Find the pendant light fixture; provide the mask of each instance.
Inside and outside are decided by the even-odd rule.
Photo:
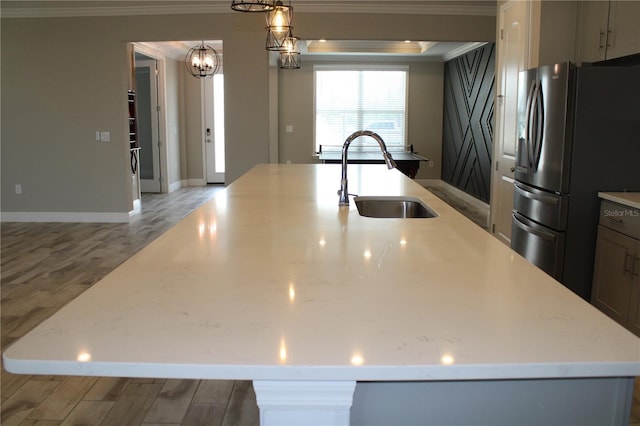
[[[280,63],[279,67],[282,69],[300,69],[300,61],[299,38],[292,36],[286,38],[283,44],[284,50],[280,52]]]
[[[192,76],[199,78],[208,78],[216,74],[220,67],[220,57],[216,50],[209,46],[205,45],[204,40],[200,45],[194,47],[189,50],[185,58],[185,64],[188,71]]]
[[[300,60],[300,52],[280,52],[280,62],[279,69],[301,69]]]
[[[279,52],[279,67],[282,69],[300,69],[300,51],[298,45],[298,37],[293,36],[292,18],[293,8],[290,0],[233,0],[231,4],[231,9],[236,11],[247,12],[265,12],[267,37],[265,46],[268,51]]]
[[[272,2],[267,0],[258,0],[250,1],[234,0],[231,5],[231,9],[236,11],[245,12],[267,12],[273,10],[274,6]]]
[[[274,9],[266,13],[267,31],[266,49],[272,51],[286,51],[285,40],[293,37],[292,31],[293,27],[291,25],[293,9],[290,3],[284,4],[282,0],[278,0],[273,3]]]

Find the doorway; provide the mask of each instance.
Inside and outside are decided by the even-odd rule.
[[[494,163],[492,180],[491,213],[492,233],[506,245],[510,245],[514,194],[516,145],[517,137],[517,107],[518,75],[525,67],[527,61],[529,40],[528,36],[529,26],[530,7],[527,3],[513,0],[501,4],[499,8],[500,39],[498,41],[498,59],[496,69],[497,95],[496,136],[493,155]]]
[[[162,192],[161,169],[159,142],[159,120],[158,113],[159,109],[158,98],[157,61],[140,53],[136,53],[135,67],[136,91],[138,118],[138,133],[140,148],[139,166],[141,191],[157,193]]]
[[[213,76],[213,78],[208,78],[203,80],[203,104],[204,126],[206,183],[210,184],[220,184],[225,182],[225,151],[224,112],[224,78],[222,73]]]
[[[153,64],[149,65],[148,73],[138,70],[136,78],[137,91],[143,90],[144,84],[137,81],[142,78],[149,87],[149,106],[143,109],[149,111],[150,137],[145,139],[141,134],[141,187],[143,192],[170,192],[184,186],[201,186],[211,183],[225,183],[224,110],[224,81],[221,67],[213,78],[193,78],[185,68],[185,58],[190,49],[201,44],[201,41],[161,41],[133,42],[136,68],[143,68],[147,61],[155,61],[157,72],[155,81],[153,77]],[[213,47],[223,60],[222,40],[204,40],[205,45]],[[154,88],[156,89],[156,101],[152,100]],[[141,103],[143,96],[142,92],[139,97]],[[143,144],[143,138],[150,142]],[[157,125],[151,121],[157,119]],[[152,133],[157,129],[157,136]]]

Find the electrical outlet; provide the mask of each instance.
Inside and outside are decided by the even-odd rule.
[[[429,168],[433,168],[434,166],[434,162],[433,160],[429,160],[428,162],[428,166]]]
[[[15,190],[16,194],[22,194],[22,189],[21,184],[16,184],[15,186]]]

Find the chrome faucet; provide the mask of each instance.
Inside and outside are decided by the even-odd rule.
[[[363,130],[352,133],[345,141],[342,150],[342,168],[341,187],[339,191],[340,198],[339,201],[339,206],[349,206],[349,199],[347,177],[347,162],[348,164],[347,156],[348,148],[353,140],[361,136],[369,136],[378,142],[381,151],[386,164],[389,169],[396,167],[396,163],[388,151],[385,143],[381,137],[377,133],[367,130]]]

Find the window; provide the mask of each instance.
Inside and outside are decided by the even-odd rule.
[[[340,147],[348,136],[357,130],[370,130],[379,134],[389,148],[397,148],[404,149],[406,142],[407,67],[358,67],[316,66],[314,70],[315,80],[315,148],[318,153],[321,144],[324,150]],[[352,150],[364,142],[369,147],[369,141],[355,141]]]

